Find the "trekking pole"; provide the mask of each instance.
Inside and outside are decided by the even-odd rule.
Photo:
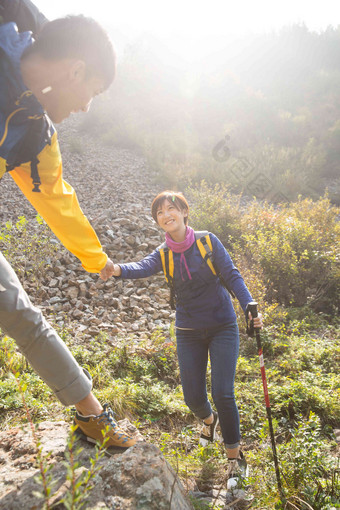
[[[264,364],[263,354],[260,335],[259,328],[254,328],[252,319],[250,323],[250,327],[248,329],[248,313],[250,312],[253,319],[258,316],[257,307],[257,302],[252,302],[247,305],[246,313],[247,315],[247,334],[253,338],[255,333],[258,351],[260,362],[261,372],[267,415],[274,461],[277,483],[278,488],[281,499],[285,498],[284,496],[281,483],[279,467],[274,434],[272,423],[271,409],[269,399],[267,383]]]

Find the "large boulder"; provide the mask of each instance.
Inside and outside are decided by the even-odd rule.
[[[98,463],[99,470],[93,480],[93,488],[86,493],[84,509],[121,510],[163,510],[192,510],[191,504],[188,500],[182,485],[176,474],[155,445],[140,441],[134,446],[124,452],[115,452],[105,455]],[[0,435],[0,510],[39,510],[44,508],[44,501],[37,496],[37,491],[41,493],[40,472],[37,462],[37,452],[36,443],[32,438],[32,432],[29,426],[4,431]],[[59,510],[63,510],[65,506],[60,502],[71,487],[70,482],[66,477],[65,453],[67,450],[68,424],[64,422],[42,422],[38,427],[35,434],[41,446],[46,465],[52,466],[47,474],[54,483],[48,482],[52,489],[49,503]],[[76,441],[74,452],[82,445],[83,449],[76,456],[76,460],[79,464],[75,473],[77,478],[92,465],[90,459],[95,457],[95,447],[81,441]],[[132,434],[138,434],[132,425],[125,420],[118,423]]]

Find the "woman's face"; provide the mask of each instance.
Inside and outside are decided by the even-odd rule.
[[[186,227],[185,223],[185,219],[188,215],[188,210],[180,210],[175,207],[174,204],[166,199],[161,206],[157,211],[157,222],[162,229],[170,234],[177,232],[185,231]]]

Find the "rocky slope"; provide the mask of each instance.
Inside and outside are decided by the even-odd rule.
[[[108,333],[108,341],[119,342],[120,336],[133,335],[135,341],[161,326],[167,332],[170,321],[168,294],[162,274],[144,281],[124,282],[111,279],[104,283],[98,275],[86,273],[78,260],[65,249],[49,232],[46,243],[41,246],[40,258],[48,255],[39,270],[35,267],[37,246],[25,251],[25,271],[21,271],[20,278],[33,302],[44,310],[44,314],[60,326],[68,327],[74,333],[74,342],[85,342],[102,331]],[[68,121],[58,130],[64,165],[64,178],[75,188],[82,208],[94,227],[106,252],[115,261],[130,261],[142,258],[162,242],[162,238],[150,215],[150,202],[158,191],[152,183],[144,159],[126,150],[101,146],[92,138],[78,132],[77,119]],[[94,488],[86,499],[86,508],[97,509],[133,510],[137,508],[187,510],[192,508],[179,480],[156,446],[140,441],[135,447],[111,457],[105,456],[99,463],[100,471],[94,480]],[[42,499],[33,494],[42,489],[37,480],[39,473],[36,444],[29,427],[6,430],[0,434],[0,510],[32,509],[44,508]],[[70,489],[70,483],[66,478],[65,455],[69,425],[63,422],[44,422],[39,424],[36,434],[45,454],[50,453],[46,461],[50,468],[48,472],[55,482],[50,503],[61,509],[66,507],[60,502]],[[27,230],[30,236],[43,231],[36,219],[36,212],[23,196],[8,174],[1,181],[0,223],[2,228],[9,221],[15,223],[21,214],[28,219]],[[90,468],[90,457],[94,455],[94,447],[87,444],[78,456],[77,477],[86,468]],[[18,242],[14,251],[10,256],[14,267],[22,268],[21,258],[25,240]],[[134,435],[139,434],[128,421],[120,425]],[[0,249],[6,251],[6,243],[0,240]],[[55,249],[54,253],[50,250],[51,244]]]
[[[92,490],[84,490],[84,482],[81,487],[84,497],[84,508],[95,510],[135,510],[139,509],[152,510],[192,510],[192,507],[178,478],[155,445],[139,441],[135,446],[124,452],[112,453],[101,458],[96,465],[97,473],[91,481]],[[65,451],[68,451],[67,439],[69,426],[64,422],[42,422],[36,431],[36,438],[42,450],[43,465],[50,467],[45,472],[47,485],[51,490],[47,508],[42,497],[37,497],[37,493],[42,493],[42,479],[37,458],[37,450],[29,426],[0,433],[0,510],[38,510],[52,507],[61,510],[68,508],[62,501],[72,491],[73,485],[64,462],[65,458]],[[73,449],[75,462],[79,463],[74,472],[75,483],[79,482],[83,472],[92,468],[90,459],[95,457],[95,450],[90,444],[77,441]],[[80,508],[80,501],[73,508]],[[125,428],[127,423],[118,422]]]
[[[106,252],[116,262],[139,260],[164,241],[160,232],[150,216],[150,205],[153,198],[160,190],[152,182],[145,162],[143,158],[127,150],[100,145],[97,141],[78,130],[78,120],[70,119],[58,129],[64,165],[64,178],[75,188],[81,207],[91,222]],[[40,275],[34,270],[34,278],[20,278],[34,303],[38,305],[61,326],[71,325],[75,336],[80,332],[83,340],[105,330],[113,341],[119,335],[132,334],[136,337],[144,335],[158,327],[168,328],[171,316],[168,304],[168,294],[163,275],[141,280],[124,282],[111,279],[106,283],[99,279],[98,275],[85,272],[76,258],[68,252],[52,237],[57,249],[56,255],[43,266]],[[15,221],[20,214],[29,219],[30,232],[40,228],[35,219],[36,213],[9,176],[5,175],[0,184],[1,199],[0,210],[0,223],[10,220]]]

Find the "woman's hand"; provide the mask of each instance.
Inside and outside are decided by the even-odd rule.
[[[107,262],[105,266],[100,272],[100,278],[105,281],[106,281],[113,275],[114,265],[111,259],[108,258]]]
[[[248,312],[249,321],[250,320],[254,319],[253,320],[253,322],[254,328],[258,329],[262,329],[263,327],[262,314],[260,313],[257,314],[259,315],[255,318],[253,319],[252,316],[250,312]]]
[[[114,264],[113,275],[114,276],[118,277],[121,276],[121,268],[118,264]]]
[[[105,281],[106,281],[112,276],[120,276],[121,274],[121,269],[119,265],[113,263],[111,259],[108,259],[108,260],[105,266],[101,271],[100,274],[100,278]]]

